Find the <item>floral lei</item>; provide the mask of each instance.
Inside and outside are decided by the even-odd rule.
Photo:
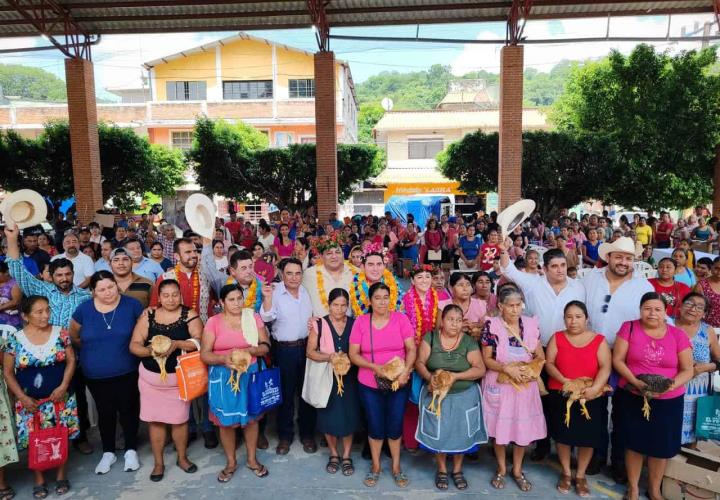
[[[410,316],[411,323],[415,324],[416,336],[416,343],[419,343],[423,335],[431,331],[436,323],[438,307],[438,296],[437,291],[431,287],[426,295],[426,304],[423,305],[421,298],[414,286],[407,294],[411,294],[409,298],[412,302],[414,306],[414,317]],[[408,308],[406,304],[406,313],[409,313]]]
[[[328,295],[325,293],[324,282],[324,277],[322,271],[322,266],[318,264],[314,267],[316,267],[316,274],[317,288],[321,303],[325,309],[329,311]]]
[[[199,273],[196,265],[191,274],[191,279],[193,290],[193,298],[191,307],[195,308],[199,304],[200,290],[200,282]],[[174,269],[176,279],[179,284],[179,276],[183,273],[180,268],[180,264],[177,264]]]
[[[369,286],[366,280],[364,272],[353,274],[353,280],[351,294],[351,305],[353,312],[356,317],[369,312],[370,301],[368,296]],[[390,288],[390,299],[389,310],[394,311],[399,310],[401,306],[398,286],[397,282],[391,272],[385,269],[381,281]]]
[[[262,297],[257,295],[258,283],[258,279],[256,276],[253,280],[246,293],[247,293],[243,305],[244,308],[253,308],[256,312],[259,311],[262,303]],[[235,279],[229,276],[225,284],[234,284],[238,282]]]

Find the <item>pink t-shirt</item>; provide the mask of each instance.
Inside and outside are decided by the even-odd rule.
[[[485,318],[487,311],[486,303],[472,296],[470,300],[470,305],[468,309],[462,318],[473,323],[479,323]],[[446,306],[452,303],[452,299],[447,300],[439,300],[438,305],[440,313],[442,312]]]
[[[234,330],[230,329],[224,320],[224,314],[218,314],[209,318],[205,326],[205,330],[212,333],[215,337],[213,349],[214,354],[224,355],[230,352],[234,349],[243,349],[251,347],[247,342],[242,331]],[[254,316],[258,329],[263,328],[264,324],[259,314],[255,312]],[[254,363],[256,359],[254,356],[251,361]]]
[[[390,312],[390,318],[388,322],[382,329],[372,328],[372,341],[374,349],[374,363],[381,365],[389,361],[396,356],[405,360],[405,349],[404,340],[414,338],[414,331],[408,318],[405,314],[397,312]],[[356,319],[353,325],[349,340],[350,344],[359,345],[362,357],[372,362],[370,331],[370,314],[364,314]],[[377,388],[373,371],[367,368],[359,368],[358,381],[368,387]]]
[[[289,257],[292,255],[294,248],[295,244],[292,239],[288,245],[282,245],[280,240],[277,236],[274,241],[274,245],[277,251],[280,258],[284,258]]]
[[[672,325],[667,325],[666,335],[660,339],[654,339],[647,335],[639,322],[639,320],[624,322],[616,337],[627,341],[629,346],[625,361],[627,366],[634,375],[645,374],[654,374],[672,378],[676,376],[679,370],[678,353],[691,348],[690,340],[684,331]],[[656,399],[671,399],[683,395],[686,387],[681,386],[673,390],[659,395]],[[620,387],[626,387],[627,381],[622,377],[619,383]]]

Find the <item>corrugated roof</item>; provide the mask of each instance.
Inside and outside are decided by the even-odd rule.
[[[306,2],[297,0],[207,0],[200,2],[196,0],[57,0],[58,4],[72,16],[83,31],[89,34],[112,34],[166,32],[221,31],[268,29],[308,28],[312,23]],[[330,27],[503,21],[507,19],[512,0],[334,0],[325,7]],[[713,0],[665,0],[643,1],[595,0],[535,0],[529,19],[558,19],[576,17],[597,17],[630,15],[698,13],[713,12]],[[7,0],[0,0],[0,37],[35,36],[39,31]],[[62,34],[63,20],[51,14],[45,20],[49,34]],[[42,4],[39,0],[21,3],[26,8]]]
[[[480,128],[489,129],[499,129],[499,110],[458,111],[446,110],[429,110],[427,111],[395,111],[385,113],[374,129],[378,132],[397,130],[456,129],[476,129]],[[524,109],[522,119],[523,129],[544,129],[549,127],[546,119],[546,115],[537,109]]]

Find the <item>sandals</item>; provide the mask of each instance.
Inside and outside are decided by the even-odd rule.
[[[496,472],[495,476],[491,479],[490,483],[493,487],[494,488],[499,490],[505,488],[505,477],[504,475],[499,473],[500,472]]]
[[[443,472],[436,472],[435,479],[435,485],[437,489],[442,490],[447,490],[449,486],[448,478],[448,474]]]
[[[462,471],[457,472],[453,472],[451,476],[453,480],[455,487],[459,490],[464,490],[468,488],[468,484],[466,480]]]
[[[220,471],[220,472],[217,477],[218,482],[222,483],[226,483],[230,481],[232,478],[237,469],[237,466],[229,468],[227,467]]]
[[[340,468],[340,457],[338,456],[330,456],[326,466],[326,472],[330,474],[335,474]]]
[[[583,478],[576,478],[575,483],[575,491],[578,496],[583,497],[589,497],[591,493],[587,480],[584,476]]]
[[[16,493],[13,488],[8,486],[7,488],[1,489],[0,490],[0,500],[11,500],[15,497]]]
[[[344,476],[349,476],[353,475],[355,471],[352,459],[350,458],[343,458],[342,461],[342,471]]]
[[[392,474],[395,484],[400,488],[404,488],[408,486],[409,484],[409,480],[405,474],[401,471],[400,472]]]
[[[376,486],[379,480],[380,474],[380,472],[373,472],[371,469],[366,475],[363,481],[363,484],[367,487],[372,487]]]
[[[259,467],[251,467],[250,465],[246,465],[246,467],[254,473],[256,477],[261,478],[263,478],[269,475],[269,472],[267,468],[262,464],[258,463]]]
[[[47,497],[49,493],[49,491],[46,483],[42,483],[44,484],[33,486],[32,491],[33,498],[39,499],[43,499]]]
[[[561,474],[556,486],[557,490],[562,494],[568,494],[572,486],[572,477],[569,475]]]
[[[512,476],[515,482],[519,489],[523,492],[529,492],[532,488],[532,484],[527,479],[524,473],[519,476]]]

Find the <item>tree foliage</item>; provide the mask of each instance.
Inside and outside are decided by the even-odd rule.
[[[17,96],[28,100],[65,102],[67,97],[65,82],[53,74],[40,68],[11,64],[0,64],[0,87],[2,87],[2,94],[9,96]]]
[[[674,56],[657,52],[649,45],[638,45],[628,57],[615,51],[605,60],[574,68],[567,83],[566,91],[556,104],[551,117],[560,129],[572,134],[587,134],[605,136],[614,144],[618,154],[601,167],[613,182],[606,182],[598,196],[604,201],[624,206],[658,210],[662,208],[680,209],[709,200],[712,192],[712,176],[716,144],[720,141],[720,76],[710,70],[717,61],[715,48],[684,52]]]
[[[98,128],[103,194],[106,201],[112,198],[113,204],[119,208],[129,210],[136,208],[135,199],[147,192],[163,195],[173,194],[176,187],[182,185],[185,166],[181,153],[160,145],[152,145],[144,138],[139,136],[131,129],[104,124],[100,124]],[[36,139],[25,139],[11,129],[0,136],[0,186],[11,191],[24,188],[31,188],[48,197],[56,207],[60,201],[74,196],[74,190],[69,128],[67,122],[53,122],[46,125],[42,134]]]
[[[359,108],[358,117],[358,133],[360,142],[371,144],[375,142],[372,134],[372,130],[385,113],[384,109],[378,104],[361,104]]]
[[[522,185],[522,196],[536,201],[538,211],[546,216],[556,214],[560,208],[574,205],[595,194],[609,180],[597,174],[602,171],[601,166],[613,152],[613,144],[605,138],[589,135],[581,136],[558,132],[537,131],[523,133]],[[478,193],[497,190],[498,176],[498,134],[478,131],[467,135],[460,141],[450,144],[438,157],[439,168],[446,177],[460,182],[460,188],[467,193]]]
[[[246,145],[242,136],[220,122],[202,118],[195,123],[193,147],[188,155],[194,166],[198,182],[204,190],[238,200],[264,199],[281,207],[304,208],[316,203],[316,149],[314,144],[295,144],[286,148],[252,149]],[[383,167],[382,154],[376,146],[367,144],[338,144],[338,190],[341,203],[351,195],[353,185],[359,181],[379,174]]]

